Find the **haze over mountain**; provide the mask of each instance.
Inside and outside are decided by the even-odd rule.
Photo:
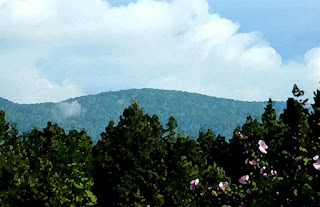
[[[4,99],[0,99],[0,109],[5,110],[7,121],[17,122],[19,132],[29,132],[33,126],[39,128],[45,127],[48,121],[55,122],[65,129],[67,132],[74,127],[79,130],[84,128],[95,141],[99,138],[100,133],[103,132],[109,121],[114,120],[116,124],[125,107],[129,106],[133,99],[137,99],[139,104],[147,114],[151,116],[155,114],[159,117],[160,122],[164,125],[168,122],[169,117],[172,116],[177,120],[178,124],[177,131],[197,138],[200,129],[205,131],[211,127],[215,133],[225,136],[227,140],[231,138],[234,129],[245,122],[247,116],[251,114],[253,118],[259,119],[264,110],[267,102],[245,102],[207,96],[194,93],[190,93],[178,91],[151,89],[131,89],[114,92],[107,92],[94,95],[90,95],[66,100],[62,102],[56,103],[26,104],[17,104]],[[286,102],[275,102],[275,107],[278,113],[282,111],[286,106]]]

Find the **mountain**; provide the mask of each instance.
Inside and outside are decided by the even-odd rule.
[[[164,125],[168,122],[169,117],[172,116],[176,119],[179,125],[177,131],[189,135],[193,137],[197,137],[200,129],[205,131],[211,127],[215,133],[225,136],[228,141],[232,136],[234,129],[245,122],[248,115],[259,120],[261,115],[264,111],[267,102],[246,102],[214,97],[192,93],[178,91],[151,89],[131,89],[114,92],[106,92],[95,95],[90,95],[66,100],[62,102],[56,103],[26,104],[17,104],[4,99],[0,98],[0,109],[6,111],[6,117],[7,121],[16,122],[18,127],[19,132],[26,132],[30,131],[32,127],[41,128],[45,127],[48,121],[57,123],[68,132],[73,127],[79,130],[84,128],[91,137],[96,141],[98,140],[100,135],[111,120],[118,122],[120,116],[125,108],[130,105],[133,99],[137,99],[139,104],[147,114],[151,116],[155,114],[159,117],[160,122]],[[273,102],[278,115],[283,112],[283,110],[286,106],[286,102]]]
[[[11,102],[8,100],[0,97],[0,104],[9,104],[14,102]]]

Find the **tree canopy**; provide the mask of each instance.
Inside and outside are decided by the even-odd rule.
[[[0,206],[203,206],[317,206],[320,193],[319,181],[320,165],[320,109],[320,91],[315,92],[314,103],[310,112],[305,105],[306,101],[301,99],[304,92],[294,85],[293,93],[296,98],[288,98],[287,107],[280,116],[276,113],[274,102],[270,99],[260,120],[248,116],[245,123],[234,130],[232,138],[228,143],[223,136],[215,134],[212,129],[200,130],[197,140],[177,131],[178,124],[174,117],[168,117],[167,125],[163,126],[156,115],[151,116],[144,112],[136,100],[123,111],[118,123],[111,120],[101,134],[101,138],[95,145],[84,129],[80,131],[73,129],[67,133],[59,125],[48,122],[46,127],[40,130],[34,128],[30,132],[19,135],[16,124],[7,122],[5,112],[0,110]]]

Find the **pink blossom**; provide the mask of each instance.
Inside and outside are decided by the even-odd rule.
[[[190,190],[193,190],[191,191],[195,190],[195,185],[190,185]]]
[[[319,155],[315,155],[317,156],[313,157],[313,160],[317,161],[312,165],[318,170],[320,169],[320,162]]]
[[[239,180],[240,183],[242,184],[246,184],[249,179],[249,175],[246,175],[242,176]]]
[[[296,171],[297,173],[301,168],[301,166],[299,164],[298,167]]]
[[[275,170],[271,170],[271,175],[273,176],[277,176],[277,171]]]
[[[239,138],[241,139],[245,138],[244,137],[243,133],[242,135],[241,132],[238,132]]]
[[[312,165],[318,170],[320,169],[320,159],[319,159]]]
[[[252,165],[256,165],[257,163],[257,161],[253,160],[248,162],[250,163],[248,164]]]
[[[268,148],[268,147],[263,140],[259,140],[258,145],[259,143],[259,150],[263,153],[267,154],[266,148],[267,150]]]
[[[260,170],[261,175],[262,174],[266,168],[264,165]]]
[[[228,185],[228,182],[220,182],[219,185],[220,189],[225,190],[225,189]]]
[[[246,166],[247,165],[249,160],[248,157],[245,161]]]
[[[198,185],[199,181],[198,177],[197,179],[191,181],[190,184],[190,190],[195,190],[195,186]]]

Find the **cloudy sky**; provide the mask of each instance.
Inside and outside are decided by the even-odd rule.
[[[320,0],[301,1],[295,0],[226,0],[107,0],[0,0],[0,97],[19,103],[57,102],[73,97],[132,88],[152,88],[176,90],[200,93],[212,96],[248,101],[285,100],[289,97],[294,83],[306,91],[307,97],[312,97],[312,93],[320,86]]]

